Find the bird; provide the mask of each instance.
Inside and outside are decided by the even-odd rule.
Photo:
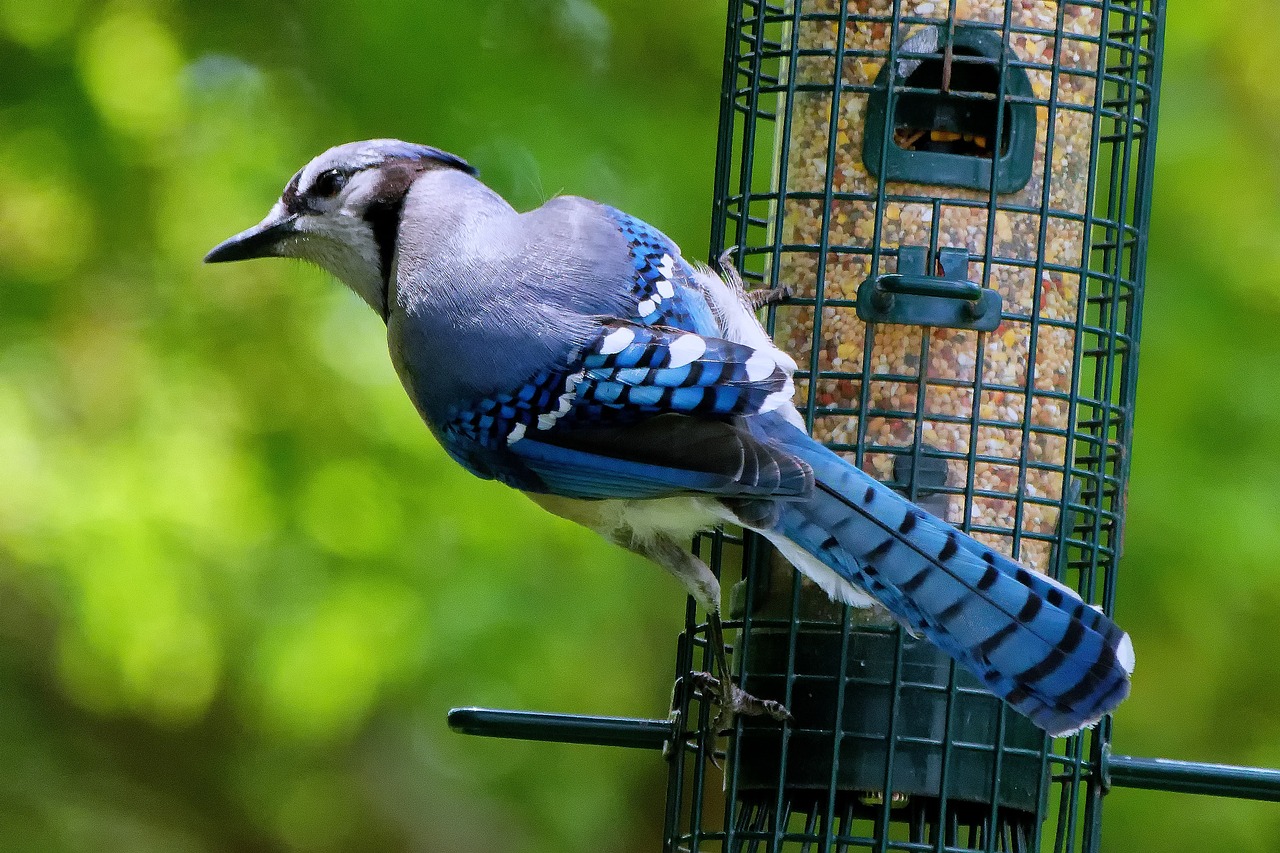
[[[702,676],[726,720],[739,713],[790,718],[782,704],[753,697],[734,684],[723,645],[719,580],[687,547],[696,533],[727,524],[756,532],[834,600],[856,606],[882,605],[911,634],[925,637],[979,679],[984,687],[1054,737],[1092,726],[1128,696],[1135,658],[1132,641],[1099,607],[1088,604],[1069,586],[1021,565],[930,514],[810,437],[794,403],[796,362],[773,343],[757,316],[761,290],[748,293],[730,265],[717,270],[687,258],[659,229],[604,203],[562,194],[521,213],[483,182],[466,159],[434,147],[388,138],[340,144],[315,157],[291,178],[263,221],[217,244],[204,259],[209,264],[275,256],[300,259],[326,270],[350,288],[385,321],[391,361],[413,405],[449,456],[473,474],[520,490],[540,506],[652,561],[677,577],[706,613],[714,671]]]

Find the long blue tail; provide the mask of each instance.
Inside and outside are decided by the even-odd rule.
[[[905,500],[780,418],[760,418],[756,429],[812,466],[817,486],[811,500],[778,504],[778,521],[768,533],[785,537],[854,585],[869,592],[915,633],[920,633],[977,676],[991,690],[1052,735],[1064,735],[1093,724],[1127,697],[1134,658],[1131,640],[1110,618],[1084,603],[1073,590],[1045,576],[1022,567]]]

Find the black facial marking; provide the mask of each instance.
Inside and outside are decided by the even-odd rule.
[[[282,193],[281,199],[287,211],[295,214],[301,212],[304,207],[302,199],[299,192],[299,185],[302,173],[300,169],[290,180]]]
[[[392,269],[402,212],[406,196],[413,182],[424,172],[440,169],[452,169],[475,175],[475,170],[460,159],[426,146],[409,146],[415,157],[385,163],[380,167],[381,181],[363,216],[371,226],[379,251],[382,282],[382,313],[385,320],[389,312],[389,295]]]
[[[407,162],[383,167],[381,182],[365,210],[364,217],[371,227],[379,252],[380,270],[382,281],[382,313],[385,320],[389,310],[388,303],[392,269],[401,217],[406,195],[413,181],[424,170],[419,163]]]
[[[348,180],[349,173],[336,169],[329,169],[319,174],[306,191],[301,191],[300,186],[303,171],[299,171],[290,180],[282,194],[281,199],[287,211],[294,214],[305,213],[313,213],[317,211],[316,200],[331,198],[341,190]]]
[[[383,285],[382,290],[382,312],[385,319],[389,310],[388,302],[392,268],[405,194],[402,192],[394,197],[376,201],[367,208],[364,217],[373,230],[374,238],[379,250],[380,272]]]

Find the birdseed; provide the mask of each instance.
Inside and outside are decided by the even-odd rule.
[[[798,87],[790,108],[791,118],[778,278],[797,298],[816,297],[822,246],[827,247],[816,359],[817,379],[796,384],[802,410],[813,393],[815,438],[851,449],[863,438],[863,470],[884,481],[893,480],[893,459],[919,440],[948,459],[944,517],[971,530],[978,539],[1040,570],[1049,568],[1063,497],[1080,298],[1080,278],[1094,139],[1094,114],[1102,12],[1088,5],[1030,0],[967,0],[903,3],[899,46],[928,27],[977,22],[995,26],[1031,79],[1037,118],[1034,165],[1030,182],[1017,192],[993,196],[989,191],[889,182],[878,205],[878,183],[862,162],[863,134],[871,88],[890,52],[892,0],[849,0],[834,141],[832,200],[793,197],[826,190],[839,22],[804,20],[797,27],[799,59],[789,71]],[[970,252],[969,278],[1001,293],[1004,320],[993,333],[861,322],[853,305],[860,284],[870,276],[876,234],[883,251],[912,246],[960,247]],[[811,362],[816,307],[790,304],[777,310],[777,338],[806,371]],[[951,151],[991,155],[995,140],[942,130],[928,142],[953,145]],[[840,0],[798,0],[804,13],[840,14]],[[896,271],[896,256],[881,253],[877,272]],[[915,144],[920,138],[898,132],[896,144]]]

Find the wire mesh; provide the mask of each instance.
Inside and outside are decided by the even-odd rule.
[[[800,365],[798,403],[813,433],[867,471],[983,541],[1078,589],[1085,598],[1111,611],[1122,531],[1163,11],[1161,0],[1054,2],[1050,0],[731,0],[727,35],[712,250],[734,245],[745,280],[792,291],[790,300],[770,312],[771,329]],[[989,696],[966,673],[874,611],[836,608],[754,539],[730,531],[700,538],[698,552],[727,578],[743,572],[730,613],[739,632],[734,663],[748,691],[786,702],[798,719],[791,726],[740,720],[723,754],[709,734],[710,710],[697,694],[677,688],[683,733],[672,745],[666,839],[670,851],[1087,851],[1098,849],[1103,782],[1099,770],[1110,722],[1075,737],[1051,740]],[[867,322],[857,292],[886,274],[905,273],[908,258],[933,261],[915,273],[937,278],[946,249],[964,249],[970,278],[1001,296],[1001,318],[994,331]],[[707,668],[704,629],[690,605],[676,674]]]

